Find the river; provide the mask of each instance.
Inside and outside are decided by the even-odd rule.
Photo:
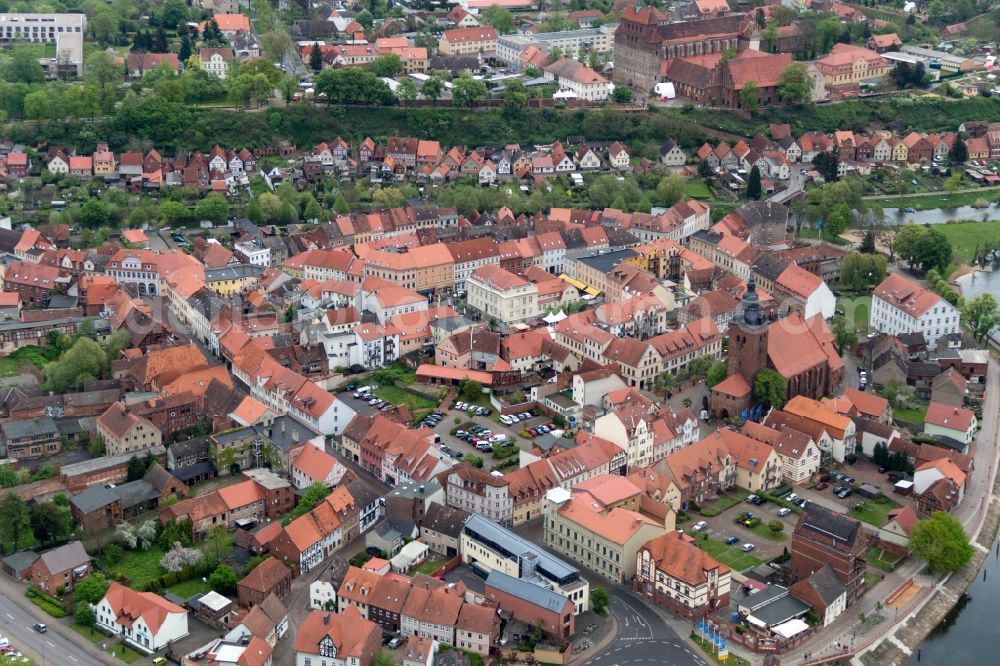
[[[1000,301],[1000,267],[990,272],[976,272],[967,274],[960,277],[956,281],[960,289],[962,294],[967,300],[984,293],[991,293]]]
[[[997,556],[997,543],[990,554],[976,580],[940,624],[920,647],[919,652],[912,655],[904,666],[926,665],[931,666],[982,666],[998,663],[997,646],[997,620],[1000,616],[1000,560]],[[983,570],[987,580],[983,581]]]
[[[942,224],[955,220],[979,221],[1000,220],[1000,207],[994,204],[985,208],[977,208],[973,206],[964,206],[956,208],[947,208],[920,210],[912,212],[905,212],[899,208],[883,208],[884,221],[888,223],[902,224],[910,222],[918,224]]]

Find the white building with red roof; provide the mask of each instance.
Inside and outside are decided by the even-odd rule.
[[[292,462],[290,468],[292,483],[297,489],[304,489],[317,482],[331,488],[337,485],[343,477],[347,470],[334,456],[314,446],[305,446]]]
[[[873,330],[893,335],[922,332],[929,348],[934,347],[939,338],[946,335],[959,332],[959,324],[960,314],[957,308],[929,289],[921,286],[901,275],[892,273],[874,289],[870,324]]]
[[[924,421],[924,433],[935,437],[944,438],[943,443],[959,450],[960,453],[965,453],[968,446],[972,442],[978,427],[977,418],[972,410],[932,401],[928,406]]]
[[[147,592],[137,592],[117,582],[112,582],[108,590],[95,609],[97,625],[148,654],[164,648],[169,644],[188,635],[188,612],[182,608],[153,593]]]

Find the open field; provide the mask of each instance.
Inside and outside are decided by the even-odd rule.
[[[877,498],[863,501],[859,503],[851,514],[854,518],[866,523],[877,526],[883,525],[886,521],[889,512],[896,507],[888,498]]]
[[[869,294],[864,296],[844,297],[839,297],[837,300],[838,307],[843,309],[844,316],[855,331],[866,331],[868,327],[871,309],[872,298]]]
[[[428,398],[395,386],[384,386],[374,391],[374,395],[394,405],[404,404],[410,409],[411,413],[416,410],[424,410],[433,408],[436,404]]]
[[[938,225],[934,225],[934,228],[946,236],[952,244],[955,255],[962,263],[970,263],[977,246],[989,245],[994,248],[1000,248],[1000,221],[988,221],[986,222],[973,222]]]

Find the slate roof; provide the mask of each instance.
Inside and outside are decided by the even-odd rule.
[[[849,545],[853,544],[855,540],[861,531],[859,522],[844,516],[831,510],[813,503],[808,503],[800,520],[801,527],[826,536],[832,537]]]
[[[568,598],[542,586],[525,580],[509,576],[497,570],[492,570],[485,581],[486,585],[497,589],[541,608],[554,612],[562,613]]]
[[[463,528],[470,516],[468,512],[461,509],[434,503],[428,507],[423,518],[422,527],[434,532],[440,533],[453,538],[459,538]]]
[[[119,498],[108,489],[101,485],[95,485],[88,488],[84,491],[70,498],[70,503],[84,514],[88,514],[111,504]]]

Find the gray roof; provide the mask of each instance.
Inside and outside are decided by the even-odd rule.
[[[441,486],[435,480],[429,480],[425,481],[415,481],[398,486],[389,492],[388,496],[412,499],[429,496],[441,490]]]
[[[801,519],[802,528],[816,532],[843,542],[849,545],[853,544],[860,531],[860,525],[859,521],[849,518],[817,504],[809,502],[805,509]]]
[[[133,453],[116,456],[105,456],[83,461],[81,462],[63,466],[61,470],[64,475],[70,477],[105,469],[127,463],[135,454]],[[146,449],[145,453],[155,458],[166,454],[166,449],[161,445],[157,445]]]
[[[257,278],[266,270],[262,266],[251,264],[236,264],[215,268],[205,269],[205,276],[206,282],[240,279],[247,277]]]
[[[581,262],[595,270],[604,273],[609,273],[620,263],[625,260],[639,255],[634,250],[628,249],[613,251],[603,251],[577,257],[577,261]]]
[[[508,557],[518,559],[527,554],[537,557],[537,571],[550,580],[561,581],[571,581],[579,578],[579,570],[541,548],[536,544],[523,538],[492,521],[478,514],[473,514],[467,522],[463,531],[478,540],[485,542],[493,548],[502,551]]]
[[[828,606],[835,602],[840,596],[846,593],[846,588],[841,581],[837,578],[830,565],[826,564],[824,567],[812,574],[806,581],[823,601]]]
[[[190,480],[205,474],[213,474],[217,471],[214,462],[210,461],[204,461],[179,468],[173,471],[174,476],[180,480],[186,483]]]
[[[45,434],[59,436],[59,430],[54,420],[48,416],[44,416],[39,418],[16,421],[4,423],[0,426],[4,439],[8,441],[17,439],[31,435]]]
[[[111,491],[120,501],[123,509],[127,509],[136,506],[154,498],[158,497],[159,493],[149,482],[144,479],[140,479],[114,487]]]
[[[485,582],[489,586],[497,589],[514,597],[532,604],[540,608],[550,611],[560,613],[564,610],[568,598],[538,584],[510,576],[495,570],[490,572]]]
[[[738,603],[739,607],[748,609],[752,612],[762,608],[778,599],[785,597],[789,594],[788,588],[778,585],[771,585],[765,589],[754,592]]]
[[[2,562],[4,566],[8,567],[16,572],[20,572],[28,568],[38,559],[39,555],[33,551],[20,551],[3,558]]]
[[[376,525],[373,531],[379,536],[388,541],[392,541],[402,537],[413,537],[417,530],[416,526],[411,522],[396,518],[386,517]]]
[[[776,626],[796,617],[802,616],[808,612],[811,607],[807,604],[789,595],[782,597],[763,607],[753,611],[752,616],[770,626]]]
[[[753,263],[753,270],[765,278],[773,281],[777,280],[780,275],[788,267],[788,263],[772,255],[764,253]]]
[[[265,428],[256,426],[257,431],[267,436],[280,449],[285,450],[322,435],[308,426],[288,415],[284,414],[274,419],[270,427]]]
[[[436,503],[432,503],[426,510],[421,527],[453,538],[459,538],[463,528],[470,516],[468,512],[459,508],[451,507]]]
[[[70,503],[84,514],[89,514],[113,503],[118,500],[118,496],[108,489],[101,485],[91,486],[81,493],[74,495],[70,498]]]
[[[347,483],[347,488],[353,498],[359,507],[367,507],[375,503],[381,499],[381,496],[377,493],[364,482],[359,479],[356,479]]]
[[[61,573],[75,568],[90,562],[91,558],[84,549],[81,541],[74,541],[41,554],[40,556],[50,573]]]
[[[443,317],[430,322],[429,326],[432,328],[439,328],[444,331],[450,333],[473,326],[476,323],[464,316],[460,315],[451,317]]]

